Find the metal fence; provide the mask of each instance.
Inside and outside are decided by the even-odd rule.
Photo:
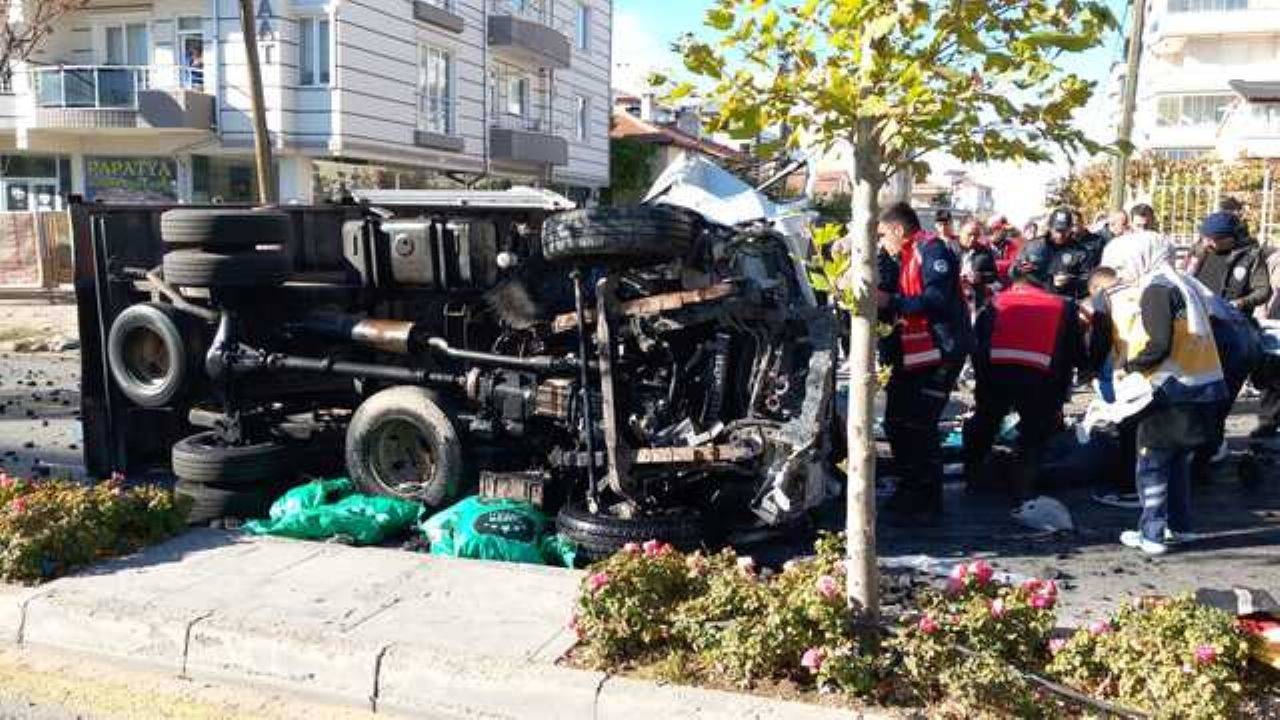
[[[1154,176],[1148,183],[1130,187],[1128,195],[1132,203],[1147,203],[1155,210],[1157,227],[1179,245],[1190,245],[1197,241],[1199,224],[1206,215],[1217,210],[1221,199],[1232,197],[1244,206],[1244,216],[1253,236],[1267,246],[1280,247],[1280,166],[1269,164],[1263,168],[1260,184],[1255,179],[1247,184],[1233,184],[1220,170],[1208,175],[1192,175]]]

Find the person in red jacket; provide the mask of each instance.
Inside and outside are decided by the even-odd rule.
[[[1022,248],[1023,240],[1017,229],[1010,224],[1004,215],[995,215],[989,223],[989,244],[996,257],[996,266],[998,279],[1001,284],[1007,286],[1010,281],[1010,270],[1014,264]]]
[[[979,480],[996,435],[1005,417],[1012,411],[1018,412],[1016,451],[1018,460],[1012,480],[1012,500],[1017,504],[1035,495],[1037,473],[1045,442],[1061,427],[1062,409],[1069,396],[1074,370],[1089,366],[1078,308],[1073,300],[1047,291],[1050,254],[1042,242],[1029,244],[1011,271],[1013,283],[980,312],[974,324],[975,348],[972,358],[975,372],[975,411],[962,429],[966,478],[972,482]]]

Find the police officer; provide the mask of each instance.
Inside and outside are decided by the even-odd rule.
[[[966,304],[962,301],[957,258],[940,238],[922,230],[918,216],[908,203],[896,203],[885,210],[879,218],[878,233],[883,252],[896,259],[899,270],[897,289],[893,293],[877,287],[877,308],[890,313],[896,328],[886,343],[891,374],[888,384],[884,426],[901,480],[887,507],[888,520],[896,524],[931,524],[939,521],[942,509],[942,469],[938,424],[973,341]]]
[[[951,212],[946,209],[940,209],[935,212],[935,223],[937,230],[936,234],[945,242],[950,250],[959,257],[960,251],[959,236],[955,229]]]
[[[1051,251],[1042,241],[1027,245],[1011,273],[1012,286],[998,295],[977,317],[974,328],[975,411],[963,428],[966,479],[974,480],[989,453],[1001,423],[1011,410],[1018,412],[1017,464],[1011,491],[1015,504],[1035,495],[1035,482],[1044,444],[1061,425],[1062,408],[1068,398],[1074,372],[1088,365],[1082,325],[1075,301],[1048,291]]]
[[[1069,298],[1077,300],[1086,296],[1089,276],[1096,265],[1101,251],[1101,239],[1078,228],[1076,214],[1068,208],[1058,208],[1053,211],[1048,220],[1048,232],[1043,239],[1049,253],[1049,261],[1047,270],[1051,291]]]

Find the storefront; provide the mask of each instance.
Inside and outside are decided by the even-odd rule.
[[[191,157],[191,202],[196,204],[219,203],[254,203],[257,198],[256,170],[252,159],[228,157],[196,155]]]
[[[71,186],[71,171],[69,158],[54,156],[0,155],[0,212],[31,212],[54,211],[63,209]]]
[[[179,201],[178,162],[174,157],[120,157],[93,156],[86,157],[85,193],[86,201],[117,204],[152,204],[175,203]]]

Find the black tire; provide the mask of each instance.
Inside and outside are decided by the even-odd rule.
[[[278,286],[286,280],[289,272],[288,258],[281,251],[251,251],[232,253],[218,253],[201,250],[178,250],[167,253],[163,260],[163,273],[165,281],[178,286],[206,288],[231,287],[242,288]]]
[[[169,405],[186,390],[192,367],[188,345],[180,328],[178,313],[170,306],[153,303],[142,303],[128,307],[114,319],[108,335],[107,348],[109,371],[118,388],[132,402],[142,407],[157,408]]]
[[[251,249],[257,245],[280,245],[285,243],[291,234],[290,218],[286,213],[263,210],[223,209],[174,209],[161,214],[161,238],[166,245],[177,248],[244,249]]]
[[[171,451],[172,471],[180,479],[195,483],[233,485],[257,485],[282,482],[289,479],[294,471],[290,447],[273,440],[245,445],[227,446],[215,430],[190,436],[175,443]]]
[[[669,514],[631,519],[622,519],[603,514],[593,514],[584,508],[566,503],[557,516],[558,531],[578,545],[579,556],[590,562],[607,557],[631,542],[641,543],[654,539],[669,543],[678,550],[691,551],[707,545],[709,534],[707,525],[701,513],[687,509],[672,510]]]
[[[544,258],[553,262],[595,265],[640,265],[667,262],[687,255],[693,246],[697,231],[698,218],[690,212],[666,206],[624,206],[591,208],[560,213],[545,219],[542,232],[542,247]]]
[[[369,397],[355,411],[348,426],[346,438],[346,461],[349,474],[359,489],[367,493],[404,498],[420,502],[430,508],[441,508],[455,500],[466,476],[461,439],[434,392],[418,387],[398,386],[383,390]]]
[[[175,495],[189,497],[191,504],[186,518],[189,525],[206,525],[212,521],[227,518],[246,520],[266,517],[274,493],[266,486],[259,485],[251,486],[196,483],[179,479],[174,488]]]

